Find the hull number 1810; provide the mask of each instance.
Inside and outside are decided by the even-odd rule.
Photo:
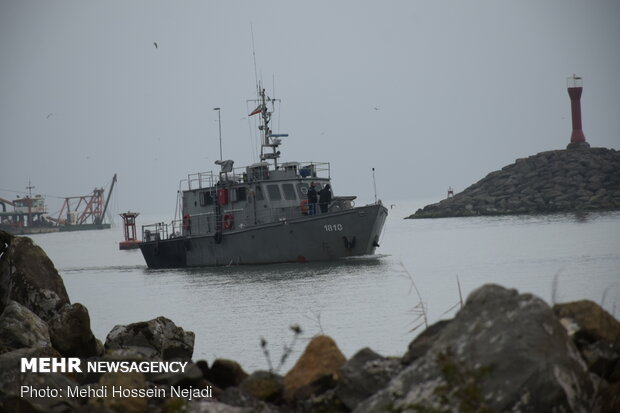
[[[324,226],[324,230],[327,232],[342,231],[343,229],[343,225],[341,224],[325,224]]]

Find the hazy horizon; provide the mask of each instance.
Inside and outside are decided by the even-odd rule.
[[[240,167],[257,161],[254,123],[247,120],[256,89],[252,31],[257,73],[271,96],[283,100],[274,119],[274,132],[289,133],[281,148],[283,161],[330,161],[335,194],[357,195],[360,203],[373,201],[372,167],[376,168],[377,195],[387,204],[413,199],[442,199],[450,185],[457,193],[492,171],[537,152],[566,148],[571,134],[570,106],[565,79],[574,73],[584,78],[582,105],[584,134],[591,146],[620,149],[620,24],[619,1],[564,1],[380,2],[190,1],[179,3],[154,1],[60,2],[0,1],[0,197],[8,199],[25,194],[29,179],[35,187],[33,194],[47,194],[51,214],[60,207],[61,197],[87,194],[109,184],[114,173],[119,174],[114,204],[118,211],[173,212],[179,181],[191,173],[218,169],[219,143],[216,107],[221,107],[223,155]]]

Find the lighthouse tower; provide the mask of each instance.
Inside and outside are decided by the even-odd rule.
[[[566,149],[581,149],[590,148],[590,144],[586,142],[586,139],[582,129],[581,110],[581,101],[580,103],[583,87],[582,78],[574,75],[571,77],[567,78],[567,86],[568,92],[571,102],[572,126],[571,140]]]

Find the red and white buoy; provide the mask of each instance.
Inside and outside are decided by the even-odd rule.
[[[137,239],[136,234],[135,218],[140,214],[136,212],[131,212],[126,212],[119,215],[123,218],[124,232],[125,240],[120,242],[119,243],[119,250],[137,249],[141,241]]]

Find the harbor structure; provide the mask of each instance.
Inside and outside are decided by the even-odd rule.
[[[119,249],[122,250],[136,249],[139,248],[140,240],[137,239],[136,223],[136,219],[139,213],[133,212],[128,211],[128,212],[120,214],[123,220],[124,236],[124,241],[119,242]]]

